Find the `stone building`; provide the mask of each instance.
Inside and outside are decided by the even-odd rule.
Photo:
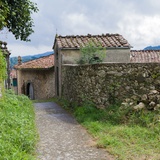
[[[12,54],[8,51],[7,47],[7,43],[5,42],[0,41],[0,49],[1,49],[4,56],[6,60],[7,66],[7,79],[5,81],[5,88],[9,89],[10,87],[10,60],[9,62],[10,54]]]
[[[102,47],[106,48],[106,57],[104,61],[107,62],[123,62],[125,63],[130,62],[130,49],[131,47],[127,40],[122,37],[124,36],[117,34],[107,34],[97,35],[93,35],[87,34],[89,35],[79,36],[58,36],[56,35],[54,43],[53,48],[55,55],[55,93],[57,96],[61,96],[61,83],[62,79],[61,74],[61,68],[62,64],[75,64],[80,57],[80,48],[81,46],[85,46],[88,42],[92,41],[96,44],[100,44],[103,46]]]
[[[30,99],[45,99],[53,97],[55,93],[55,89],[54,88],[55,86],[54,81],[55,77],[54,72],[54,54],[37,59],[33,60],[23,63],[21,63],[21,57],[18,57],[18,65],[14,66],[14,67],[16,70],[17,78],[17,82],[18,86],[17,91],[18,94],[23,94],[27,95]]]

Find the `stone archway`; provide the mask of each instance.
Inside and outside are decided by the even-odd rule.
[[[33,83],[29,82],[27,84],[26,90],[27,88],[27,92],[26,93],[28,97],[32,100],[34,99],[34,92]]]

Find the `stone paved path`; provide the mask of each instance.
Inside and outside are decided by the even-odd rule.
[[[94,144],[94,142],[90,136],[83,127],[78,124],[74,118],[59,106],[55,103],[51,102],[46,102],[48,103],[35,103],[36,120],[37,126],[40,136],[40,141],[37,148],[38,156],[39,154],[38,159],[43,160],[112,160],[112,158],[108,155],[106,151],[102,149],[97,149]]]

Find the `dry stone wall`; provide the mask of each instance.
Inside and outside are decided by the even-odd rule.
[[[102,108],[106,107],[110,104],[117,102],[123,102],[123,105],[134,105],[136,110],[139,106],[135,106],[140,104],[146,105],[150,105],[150,108],[153,108],[159,104],[160,104],[160,64],[158,63],[116,63],[102,63],[104,64],[84,65],[62,65],[62,96],[71,102],[75,102],[80,103],[85,100],[91,101],[95,103],[97,107]]]

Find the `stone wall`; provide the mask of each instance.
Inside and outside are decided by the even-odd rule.
[[[104,64],[84,65],[62,65],[62,96],[68,100],[80,103],[83,100],[88,100],[94,102],[98,107],[102,108],[106,107],[110,104],[117,102],[126,102],[138,104],[142,101],[148,105],[154,100],[155,105],[159,104],[160,98],[160,64],[156,63],[148,63],[144,64],[140,63],[102,63]],[[150,101],[148,95],[152,94],[157,94],[155,95]]]
[[[27,84],[28,83],[32,83],[34,92],[34,99],[45,99],[49,98],[54,97],[55,93],[55,82],[54,69],[50,69],[48,70],[18,70],[18,94],[26,94]]]

